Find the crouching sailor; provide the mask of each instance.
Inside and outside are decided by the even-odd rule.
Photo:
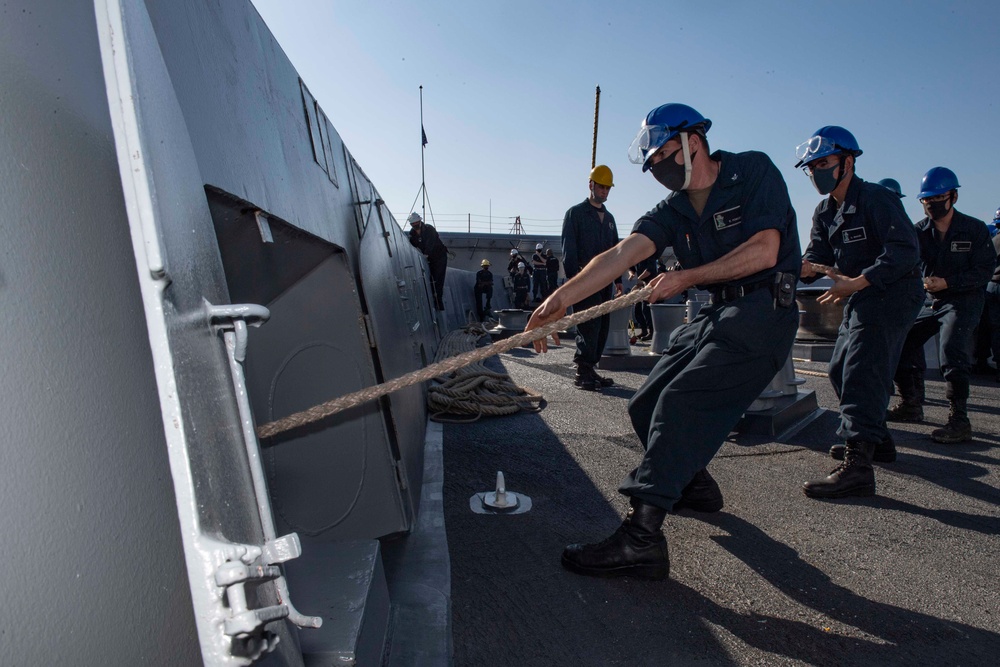
[[[712,123],[691,107],[681,104],[666,104],[649,112],[629,152],[631,159],[673,193],[637,221],[630,236],[598,256],[546,300],[529,320],[528,330],[558,319],[567,307],[602,289],[636,263],[672,247],[683,268],[653,277],[651,301],[669,298],[695,286],[709,290],[713,298],[694,320],[677,329],[658,364],[628,404],[629,416],[646,452],[637,468],[627,475],[618,490],[629,498],[629,509],[621,527],[608,539],[596,544],[577,544],[566,547],[561,560],[566,568],[584,575],[665,578],[670,570],[667,546],[661,527],[667,512],[684,507],[711,512],[722,507],[721,493],[705,468],[736,423],[785,362],[797,331],[798,313],[793,296],[801,261],[795,216],[782,176],[767,156],[758,152],[710,154],[706,134]],[[538,341],[535,349],[545,351],[544,341]]]

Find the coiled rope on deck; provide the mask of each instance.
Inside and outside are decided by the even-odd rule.
[[[315,406],[306,410],[260,426],[257,430],[258,437],[264,439],[298,427],[310,424],[347,409],[376,399],[412,385],[447,375],[459,369],[490,357],[547,337],[551,334],[629,306],[649,298],[653,287],[647,287],[608,301],[535,329],[517,334],[488,346],[471,350],[378,385],[360,390]]]
[[[507,374],[491,371],[481,359],[455,370],[448,379],[437,378],[440,383],[431,386],[428,390],[428,406],[434,421],[453,423],[466,423],[478,420],[482,416],[501,416],[514,414],[521,411],[537,412],[544,397],[520,387]],[[476,348],[477,341],[488,333],[481,325],[472,325],[448,333],[439,346],[435,361],[441,361]],[[472,415],[468,420],[446,415]]]

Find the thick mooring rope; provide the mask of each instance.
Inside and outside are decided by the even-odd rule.
[[[444,360],[392,380],[336,398],[303,411],[260,426],[257,430],[258,437],[264,439],[320,420],[337,413],[407,387],[453,373],[459,369],[490,357],[547,337],[551,334],[629,306],[649,298],[653,288],[647,287],[608,301],[580,312],[572,314],[533,330],[523,332],[485,347],[475,349]]]
[[[538,411],[544,396],[530,392],[519,386],[505,373],[494,372],[487,368],[482,360],[457,369],[448,380],[439,379],[440,384],[432,385],[428,390],[428,406],[433,420],[441,422],[466,423],[478,420],[482,415],[493,416],[511,415],[521,411]],[[477,343],[487,332],[481,325],[473,325],[448,333],[439,345],[436,360],[440,361],[474,349]],[[472,415],[467,419],[460,419],[450,415]]]

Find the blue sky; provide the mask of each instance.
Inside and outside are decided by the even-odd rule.
[[[957,209],[988,221],[1000,204],[1000,65],[995,36],[1000,24],[999,2],[804,1],[620,2],[464,1],[252,0],[265,21],[399,221],[409,212],[421,183],[419,86],[423,85],[427,188],[436,224],[440,230],[464,230],[470,213],[474,231],[486,231],[491,211],[493,232],[506,232],[518,214],[527,232],[557,234],[566,208],[586,198],[592,146],[595,85],[602,87],[597,160],[612,167],[616,185],[607,204],[623,233],[668,192],[626,159],[627,148],[648,110],[668,101],[690,104],[714,122],[709,138],[713,149],[760,150],[771,156],[788,184],[804,247],[818,195],[794,163],[794,148],[821,126],[837,123],[853,131],[865,153],[858,161],[858,175],[872,182],[889,176],[901,181],[907,210],[914,222],[924,215],[915,197],[923,172],[939,164],[955,170],[962,185]]]

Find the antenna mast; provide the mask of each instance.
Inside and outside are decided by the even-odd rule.
[[[422,207],[422,217],[426,222],[426,195],[425,172],[424,155],[426,143],[426,135],[424,130],[423,119],[422,84],[419,88],[420,106],[421,145],[421,179]]]
[[[598,131],[599,107],[601,90],[599,84],[596,88],[595,110],[594,119],[593,146],[592,149],[592,170],[596,165],[596,154]]]

